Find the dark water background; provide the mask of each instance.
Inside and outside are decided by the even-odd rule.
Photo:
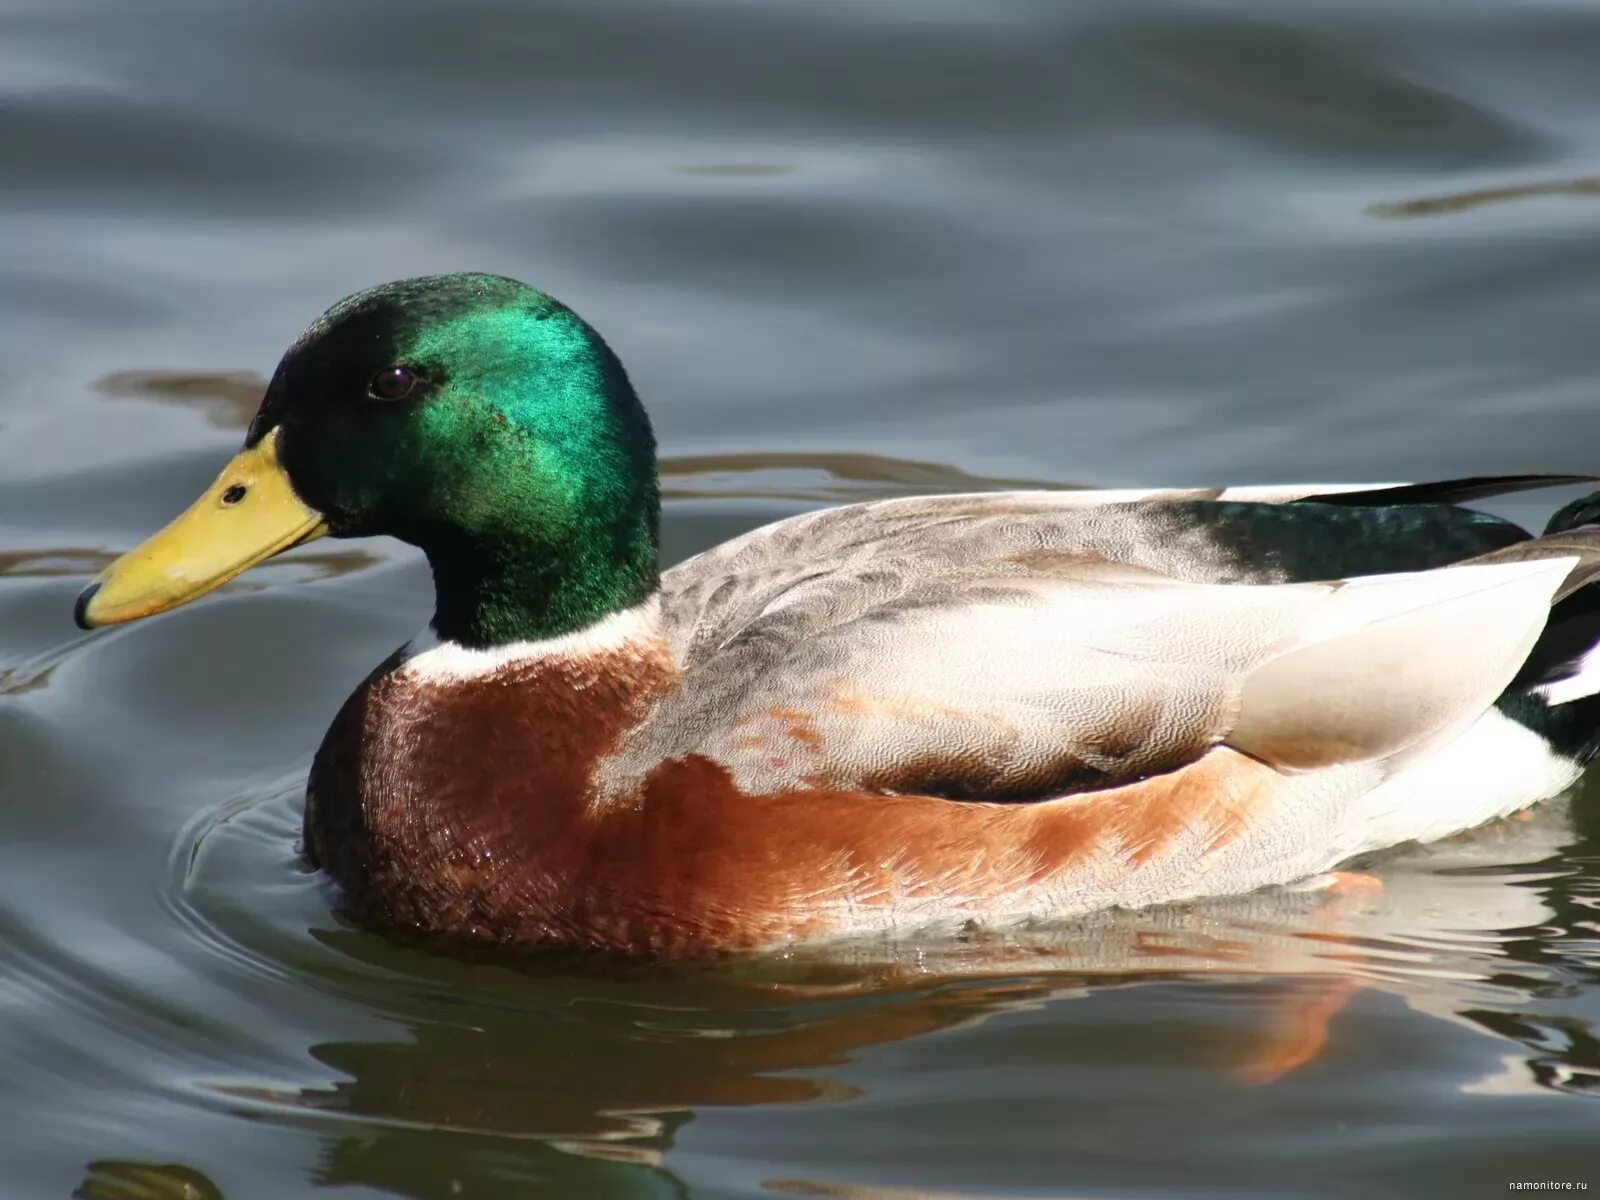
[[[501,270],[553,290],[608,333],[654,412],[669,462],[669,557],[813,503],[1013,479],[1109,484],[1397,478],[1600,465],[1600,6],[1559,0],[1306,2],[513,0],[11,0],[0,9],[0,1159],[0,1197],[676,1197],[1498,1196],[1513,1179],[1600,1181],[1600,794],[1375,865],[1381,895],[1256,897],[909,955],[688,967],[452,960],[349,928],[295,855],[300,795],[310,752],[347,689],[424,619],[426,575],[396,544],[321,543],[159,622],[85,636],[68,619],[84,577],[190,500],[236,444],[264,374],[305,321],[357,286],[440,269]],[[1262,1067],[1328,1013],[1322,1052],[1271,1083]]]

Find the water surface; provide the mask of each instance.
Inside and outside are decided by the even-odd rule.
[[[7,1196],[854,1197],[1468,1196],[1530,1178],[1598,1186],[1600,797],[1581,792],[1522,820],[1369,864],[1384,889],[1345,897],[1283,892],[931,948],[700,967],[446,957],[351,928],[295,848],[308,754],[348,689],[424,619],[427,577],[412,553],[391,543],[319,543],[161,621],[86,636],[70,625],[71,600],[89,573],[187,503],[232,449],[279,352],[320,308],[359,286],[434,270],[496,269],[553,290],[607,332],[653,411],[668,462],[665,550],[671,560],[786,512],[870,496],[1027,482],[1110,485],[1420,477],[1600,467],[1596,279],[1600,270],[1600,9],[1558,0],[1165,4],[1141,0],[901,0],[897,3],[558,2],[18,0],[0,12],[0,959],[0,1194]]]

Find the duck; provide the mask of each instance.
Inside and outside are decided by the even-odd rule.
[[[618,355],[563,302],[512,278],[467,272],[391,282],[342,299],[307,328],[280,360],[237,454],[187,512],[103,570],[76,600],[76,622],[86,630],[145,618],[201,597],[263,560],[319,537],[393,536],[420,549],[431,569],[435,608],[426,629],[372,670],[338,711],[309,767],[302,848],[355,914],[430,939],[647,955],[777,952],[818,942],[931,938],[1302,885],[1383,848],[1457,834],[1569,789],[1600,746],[1600,501],[1592,494],[1559,510],[1539,537],[1470,501],[1592,477],[1524,474],[1424,483],[988,492],[879,499],[780,519],[662,571],[658,563],[659,484],[652,426]]]

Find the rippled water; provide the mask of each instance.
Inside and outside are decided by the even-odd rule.
[[[349,928],[295,852],[308,754],[346,691],[424,618],[427,581],[413,554],[392,544],[320,543],[162,621],[86,636],[69,621],[84,576],[187,502],[236,443],[266,370],[307,319],[359,285],[438,269],[497,269],[554,290],[609,334],[653,409],[668,456],[670,558],[814,503],[1021,479],[1102,484],[1412,477],[1599,466],[1600,8],[1568,1],[1164,5],[1144,0],[801,2],[12,0],[0,13],[0,1167],[4,1197],[536,1196],[1152,1197],[1482,1195],[1524,1178],[1600,1182],[1600,797],[1581,793],[1522,820],[1374,863],[1381,893],[1263,895],[904,955],[680,967],[553,958],[456,960]]]

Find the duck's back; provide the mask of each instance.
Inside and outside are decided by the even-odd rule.
[[[1269,584],[1423,570],[1454,563],[1528,538],[1528,533],[1509,521],[1447,502],[1459,493],[1481,494],[1480,480],[1420,494],[1415,485],[1349,488],[1279,487],[1152,491],[1032,491],[901,498],[820,510],[770,524],[695,556],[665,573],[662,583],[666,631],[680,657],[690,664],[757,622],[768,623],[769,610],[809,587],[827,591],[828,603],[811,609],[815,623],[843,619],[867,607],[895,599],[911,605],[918,590],[967,578],[984,581],[1003,573],[1049,574],[1052,553],[1067,572],[1088,555],[1188,582]],[[1433,493],[1439,501],[1418,503]]]

